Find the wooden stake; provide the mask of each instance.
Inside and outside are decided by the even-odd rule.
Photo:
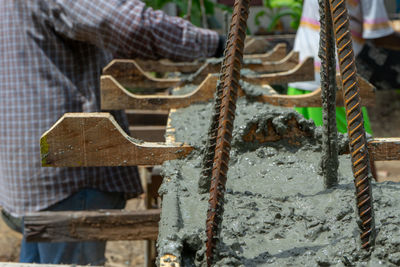
[[[24,217],[24,230],[27,242],[68,242],[98,240],[146,240],[144,239],[156,240],[158,235],[158,223],[160,219],[160,209],[148,209],[150,210],[139,211],[113,210],[79,211],[44,211],[32,213]]]

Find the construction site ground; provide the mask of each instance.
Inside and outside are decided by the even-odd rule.
[[[400,137],[400,93],[393,91],[378,91],[376,106],[372,108],[368,108],[370,118],[375,137]],[[106,266],[144,266],[144,251],[145,245],[144,241],[114,241],[108,243],[106,252],[107,262]],[[21,235],[11,230],[0,219],[0,262],[18,262],[19,248],[21,240]],[[376,164],[379,181],[390,180],[400,182],[400,161],[377,162]],[[144,203],[143,198],[130,200],[127,205],[127,209],[133,210],[144,209]]]

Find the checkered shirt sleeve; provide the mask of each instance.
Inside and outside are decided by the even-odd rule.
[[[102,1],[74,0],[64,0],[52,1],[44,0],[47,5],[44,14],[57,32],[66,36],[71,39],[90,43],[121,57],[130,58],[167,58],[177,61],[189,61],[199,58],[213,56],[217,49],[218,37],[216,32],[195,27],[190,22],[178,17],[171,17],[160,11],[155,11],[151,8],[146,8],[144,3],[137,1],[106,0]]]
[[[124,192],[136,195],[143,193],[136,167],[57,168],[41,168],[39,141],[41,135],[47,130],[66,112],[100,112],[99,82],[102,68],[115,56],[153,58],[165,57],[175,60],[189,60],[213,55],[217,47],[218,37],[214,32],[197,28],[182,19],[170,17],[161,12],[146,8],[142,2],[134,0],[2,0],[0,9],[0,205],[15,216],[21,216],[27,213],[44,209],[64,199],[83,188],[92,188],[112,192]],[[123,128],[127,130],[127,121],[124,113],[116,111],[113,115]]]

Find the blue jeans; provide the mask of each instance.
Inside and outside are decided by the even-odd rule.
[[[26,242],[25,236],[22,241],[20,255],[20,262],[25,263],[62,264],[97,265],[103,265],[105,261],[105,248],[106,242],[102,241],[72,242],[57,242],[53,243],[45,242]],[[103,192],[93,189],[84,189],[45,210],[52,211],[69,211],[104,209],[124,209],[126,201],[123,193],[117,193]]]

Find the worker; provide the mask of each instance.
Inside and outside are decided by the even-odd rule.
[[[0,204],[10,218],[20,218],[29,212],[44,211],[111,209],[123,209],[127,198],[138,196],[143,192],[136,167],[47,168],[41,167],[39,137],[67,112],[100,112],[99,86],[101,70],[113,57],[153,59],[166,58],[176,61],[190,61],[198,58],[219,57],[223,54],[224,39],[213,31],[195,27],[189,22],[177,17],[173,17],[147,7],[139,0],[3,0],[0,6],[0,150]],[[27,243],[24,236],[21,247],[20,261],[53,264],[60,263],[102,265],[104,261],[105,242]],[[121,111],[112,113],[123,129],[128,130],[126,116]]]
[[[353,39],[353,49],[356,57],[361,51],[366,41],[372,40],[377,44],[392,47],[394,43],[400,44],[399,34],[395,32],[390,25],[388,17],[383,0],[348,0],[347,4],[350,21],[350,29]],[[318,56],[320,23],[319,8],[318,0],[304,0],[303,5],[303,10],[300,25],[296,35],[294,46],[294,50],[300,52],[300,60],[304,60],[307,57],[313,57],[315,66],[315,81],[299,82],[289,84],[288,93],[290,95],[306,94],[320,88],[320,72],[321,62]],[[322,114],[322,108],[318,107],[304,107],[295,109],[306,118],[313,120],[317,126],[323,125]],[[347,125],[344,107],[336,107],[336,114],[337,128],[339,132],[347,133]],[[367,112],[364,106],[362,110],[364,117],[364,125],[367,133],[373,134]]]

